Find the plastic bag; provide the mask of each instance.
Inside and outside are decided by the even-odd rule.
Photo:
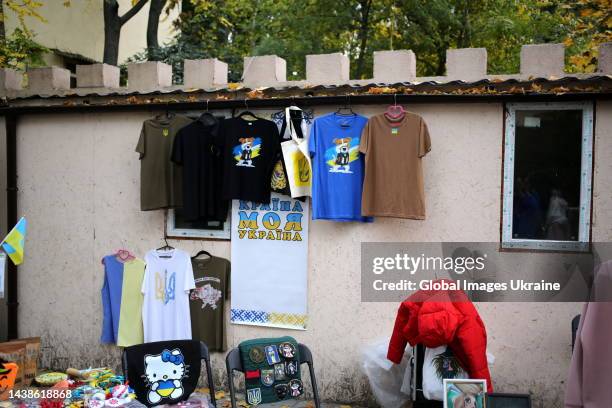
[[[365,346],[362,351],[362,370],[368,379],[373,393],[377,401],[382,408],[397,408],[403,406],[406,402],[410,400],[409,388],[407,393],[402,392],[410,382],[411,371],[409,365],[409,361],[411,354],[411,348],[408,347],[400,364],[395,364],[387,359],[387,353],[389,342],[389,338],[381,339],[372,344]]]

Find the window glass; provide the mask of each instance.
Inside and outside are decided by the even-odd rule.
[[[581,173],[582,119],[582,110],[517,110],[515,118],[515,158],[512,238],[519,239],[578,241]]]

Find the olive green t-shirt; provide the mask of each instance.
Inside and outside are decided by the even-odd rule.
[[[425,201],[422,159],[431,149],[430,137],[425,121],[417,114],[407,112],[401,120],[394,122],[390,120],[383,114],[376,115],[371,117],[363,130],[360,142],[360,150],[365,156],[365,173],[362,197],[362,216],[391,217],[425,220]]]
[[[175,115],[169,118],[156,118],[144,121],[136,151],[140,154],[141,166],[141,211],[178,207],[182,206],[181,175],[180,167],[171,162],[172,145],[177,132],[193,120],[181,115]]]
[[[225,300],[229,299],[230,262],[223,258],[213,256],[201,259],[197,258],[192,260],[193,271],[196,288],[190,291],[190,309],[192,333],[192,338],[206,343],[210,351],[225,351],[227,347],[225,329]]]

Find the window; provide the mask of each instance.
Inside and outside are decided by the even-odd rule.
[[[180,209],[172,209],[167,211],[166,222],[166,236],[169,238],[182,238],[205,239],[215,239],[230,240],[230,211],[228,211],[228,217],[225,222],[209,221],[186,221],[182,216]]]
[[[593,108],[590,102],[571,103],[515,103],[507,105],[504,148],[502,227],[502,248],[517,248],[545,250],[585,251],[589,249],[590,233],[593,132]]]

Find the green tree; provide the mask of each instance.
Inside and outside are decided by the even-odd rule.
[[[43,3],[33,0],[5,0],[0,2],[0,67],[6,67],[23,70],[28,66],[35,66],[43,64],[43,54],[48,51],[47,49],[35,41],[35,33],[28,29],[26,22],[26,18],[33,18],[45,22],[44,17],[38,12]],[[7,36],[5,25],[5,10],[14,14],[19,22],[19,27]]]
[[[372,73],[372,52],[377,50],[412,49],[417,56],[417,71],[420,76],[444,75],[448,48],[485,47],[488,51],[489,73],[511,73],[518,72],[520,48],[523,44],[564,41],[569,47],[568,69],[580,71],[594,70],[597,44],[610,39],[612,0],[306,0],[168,0],[170,6],[182,4],[182,12],[176,23],[177,35],[173,44],[147,52],[151,58],[159,57],[180,64],[178,56],[199,57],[217,57],[229,63],[231,81],[239,81],[242,70],[242,57],[249,55],[277,54],[287,60],[289,80],[305,77],[305,56],[309,54],[343,52],[351,59],[351,78],[369,78]],[[146,53],[137,57],[143,59],[149,58]]]

